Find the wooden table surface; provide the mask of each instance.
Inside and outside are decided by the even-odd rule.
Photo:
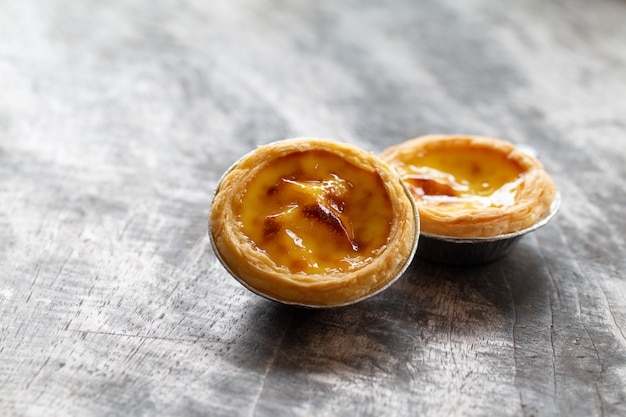
[[[0,415],[17,416],[626,416],[626,192],[626,2],[622,0],[408,1],[148,0],[78,1],[0,1]],[[306,311],[268,301],[244,289],[217,261],[207,235],[207,218],[216,181],[235,160],[258,145],[285,138],[311,136],[335,138],[377,152],[404,140],[427,133],[466,133],[495,136],[535,149],[564,197],[560,213],[549,225],[525,237],[506,258],[478,267],[449,267],[416,259],[401,279],[380,295],[347,308]]]

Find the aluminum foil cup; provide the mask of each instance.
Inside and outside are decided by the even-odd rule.
[[[420,235],[417,252],[418,257],[434,262],[452,265],[478,265],[494,261],[509,253],[523,236],[540,228],[548,223],[557,213],[562,200],[558,191],[551,205],[549,213],[543,218],[532,226],[516,232],[491,237],[477,238],[460,238],[440,236],[422,232]]]

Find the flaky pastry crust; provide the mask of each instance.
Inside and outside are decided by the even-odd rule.
[[[507,185],[511,189],[512,203],[483,206],[455,202],[455,197],[432,198],[427,190],[410,188],[419,211],[422,233],[457,238],[474,238],[491,237],[520,231],[533,225],[548,214],[556,193],[555,185],[539,160],[504,140],[481,136],[429,135],[416,138],[386,149],[380,156],[398,171],[403,180],[408,181],[410,162],[436,151],[441,155],[447,152],[459,154],[477,151],[485,155],[484,163],[488,164],[491,157],[500,158],[513,169],[517,169],[520,175]],[[433,191],[446,193],[446,189]]]
[[[219,183],[213,199],[209,222],[209,230],[214,248],[221,261],[234,277],[251,290],[272,299],[282,302],[310,306],[334,306],[348,304],[378,292],[387,286],[405,269],[414,254],[419,227],[419,221],[416,208],[405,186],[393,170],[377,156],[351,145],[320,139],[290,139],[262,146],[244,157],[232,166]],[[322,151],[342,158],[354,167],[379,176],[392,206],[393,215],[385,245],[375,257],[356,269],[317,273],[295,272],[283,265],[277,265],[266,251],[260,250],[245,232],[241,221],[237,214],[242,208],[243,195],[250,182],[279,158],[309,151]]]

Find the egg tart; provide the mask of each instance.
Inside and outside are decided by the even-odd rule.
[[[419,224],[417,211],[406,187],[393,169],[375,155],[351,145],[320,139],[289,139],[261,146],[238,161],[227,171],[218,184],[211,207],[209,231],[214,250],[228,271],[247,288],[270,299],[286,303],[315,307],[346,305],[361,300],[385,288],[405,270],[415,253]]]
[[[517,232],[531,227],[550,214],[552,204],[556,194],[555,185],[539,160],[506,141],[489,137],[471,136],[428,135],[413,139],[387,149],[380,156],[395,169],[408,187],[415,200],[419,212],[422,232],[432,235],[459,238],[487,238]]]

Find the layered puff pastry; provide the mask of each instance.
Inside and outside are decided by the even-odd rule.
[[[475,238],[492,237],[520,231],[533,225],[549,214],[551,205],[556,195],[555,185],[539,160],[504,140],[479,136],[428,135],[413,139],[387,149],[380,156],[394,168],[408,186],[414,198],[419,211],[422,232],[426,234],[457,238]]]
[[[209,225],[212,243],[218,257],[235,278],[254,292],[280,302],[316,307],[344,305],[363,299],[387,287],[408,266],[415,251],[419,227],[418,212],[406,187],[394,171],[377,156],[351,145],[320,139],[290,139],[262,146],[235,163],[219,182],[212,204]]]

